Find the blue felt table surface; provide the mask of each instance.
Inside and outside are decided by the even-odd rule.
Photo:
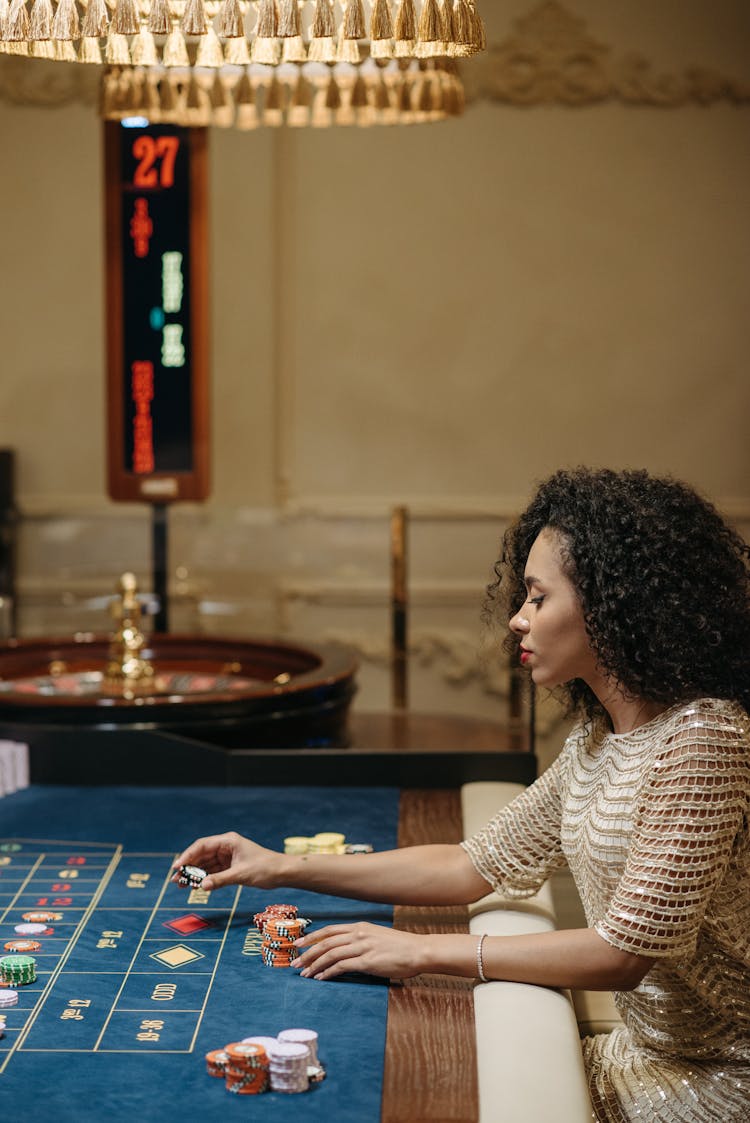
[[[282,849],[284,836],[333,831],[383,850],[397,845],[398,790],[385,788],[79,788],[35,786],[0,800],[0,943],[17,938],[14,928],[27,910],[55,908],[61,916],[39,940],[37,983],[19,988],[19,1005],[6,1010],[7,1031],[0,1041],[0,1118],[11,1120],[39,1114],[74,1123],[223,1119],[252,1117],[264,1123],[292,1110],[312,1123],[374,1123],[379,1120],[388,987],[364,976],[324,983],[302,979],[294,969],[265,968],[258,954],[253,914],[275,900],[295,904],[315,925],[361,918],[389,924],[391,908],[289,889],[266,891],[228,886],[196,901],[168,880],[173,857],[198,836],[234,829],[273,849]],[[272,1035],[293,1026],[317,1029],[328,1078],[303,1095],[235,1096],[225,1091],[222,1081],[207,1076],[204,1057],[208,1051],[249,1035]]]

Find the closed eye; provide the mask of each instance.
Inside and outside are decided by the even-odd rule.
[[[545,599],[545,595],[538,595],[534,597],[529,598],[528,603],[534,605],[540,605],[543,601]]]

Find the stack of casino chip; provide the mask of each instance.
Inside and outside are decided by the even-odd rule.
[[[208,1075],[219,1078],[225,1078],[226,1072],[226,1068],[229,1062],[229,1057],[225,1049],[216,1049],[209,1052],[205,1057]]]
[[[276,1044],[270,1048],[269,1065],[270,1086],[272,1091],[291,1093],[304,1092],[309,1088],[308,1068],[310,1052],[306,1044],[288,1041],[277,1040]]]
[[[290,836],[284,839],[284,852],[288,854],[308,854],[310,851],[311,838],[304,836]]]
[[[291,836],[284,839],[284,847],[285,853],[304,854],[340,854],[345,852],[345,835],[334,832],[321,832],[311,837],[297,836]]]
[[[18,1004],[19,996],[17,991],[10,989],[0,989],[0,1010],[12,1007]]]
[[[247,1042],[235,1042],[225,1046],[223,1051],[228,1057],[224,1070],[226,1090],[236,1094],[258,1094],[267,1090],[269,1083],[269,1059],[261,1044]]]
[[[36,981],[36,960],[30,955],[12,954],[0,958],[0,981],[16,985],[23,985],[32,983]]]
[[[320,832],[312,837],[310,841],[310,848],[309,852],[312,854],[340,854],[345,852],[345,835],[335,832]]]
[[[374,850],[370,843],[347,843],[343,834],[335,832],[321,832],[311,837],[299,836],[290,836],[284,839],[284,852],[290,854],[343,854],[370,853]]]
[[[299,954],[293,942],[304,933],[307,922],[304,918],[288,918],[272,916],[264,919],[262,931],[261,956],[265,965],[275,967],[290,967]]]
[[[280,1032],[277,1038],[266,1036],[252,1036],[211,1051],[205,1057],[208,1075],[224,1079],[227,1090],[235,1094],[257,1094],[269,1090],[290,1093],[307,1091],[310,1084],[322,1082],[326,1075],[317,1054],[318,1032],[308,1029],[287,1029]]]
[[[307,1071],[308,1079],[311,1083],[320,1083],[325,1077],[325,1071],[319,1059],[317,1050],[318,1040],[318,1035],[316,1031],[304,1028],[289,1028],[281,1031],[278,1035],[277,1041],[284,1043],[302,1044],[306,1046],[309,1054]]]
[[[264,933],[266,921],[277,918],[288,919],[293,919],[298,917],[298,910],[297,906],[289,904],[269,904],[262,912],[254,914],[254,923],[262,935]]]
[[[280,1031],[277,1037],[277,1041],[288,1043],[303,1044],[308,1048],[309,1054],[309,1064],[319,1066],[319,1061],[317,1051],[318,1035],[316,1031],[310,1029],[298,1028],[291,1028]]]

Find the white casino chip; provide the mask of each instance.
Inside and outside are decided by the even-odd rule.
[[[41,934],[47,932],[48,928],[48,924],[38,923],[21,923],[14,926],[15,932],[20,935],[28,936]]]

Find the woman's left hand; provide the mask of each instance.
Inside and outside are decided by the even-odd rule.
[[[359,972],[396,979],[413,977],[426,969],[423,961],[424,937],[419,935],[365,922],[358,922],[350,924],[331,925],[303,936],[296,941],[297,948],[304,949],[294,965],[300,967],[302,976],[325,980],[350,972]]]

